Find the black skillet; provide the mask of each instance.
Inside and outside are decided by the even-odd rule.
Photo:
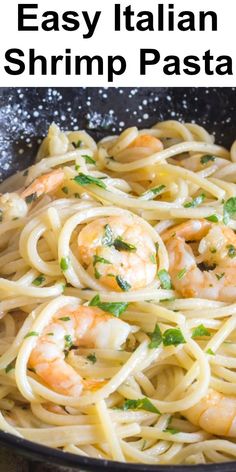
[[[78,126],[89,131],[93,137],[97,139],[110,134],[117,134],[126,127],[136,125],[142,128],[146,128],[161,120],[174,119],[198,123],[204,126],[216,136],[216,142],[229,147],[236,138],[236,92],[234,88],[128,88],[118,89],[86,88],[0,88],[0,181],[21,169],[25,168],[33,162],[37,148],[49,125],[53,121],[60,125],[63,129],[74,129]],[[86,470],[100,472],[126,472],[130,471],[143,472],[232,472],[236,470],[236,462],[193,466],[155,466],[119,463],[82,457],[46,447],[0,432],[0,443],[13,453],[22,454],[30,459],[70,467],[74,470]]]

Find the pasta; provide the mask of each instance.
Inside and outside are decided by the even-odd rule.
[[[35,165],[1,183],[0,210],[0,429],[32,441],[79,455],[128,462],[154,464],[190,464],[222,462],[236,460],[236,292],[235,285],[236,235],[236,143],[229,151],[214,143],[214,138],[203,128],[195,124],[166,121],[140,131],[135,127],[127,129],[118,136],[109,136],[97,143],[84,131],[63,132],[53,123],[39,149]]]

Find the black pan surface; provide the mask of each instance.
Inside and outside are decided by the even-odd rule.
[[[107,135],[120,133],[126,127],[136,125],[141,128],[146,128],[161,120],[174,119],[197,123],[206,127],[210,132],[215,134],[216,142],[229,147],[236,138],[236,88],[70,88],[0,88],[0,181],[19,170],[25,168],[34,161],[35,154],[41,140],[46,133],[49,124],[53,121],[61,126],[64,130],[82,128],[88,130],[95,139],[99,139]],[[231,463],[190,466],[154,466],[131,464],[123,464],[115,462],[87,458],[66,453],[23,440],[0,431],[0,443],[4,446],[31,459],[69,467],[73,470],[86,470],[100,472],[130,471],[143,472],[232,472],[236,470],[236,462]]]

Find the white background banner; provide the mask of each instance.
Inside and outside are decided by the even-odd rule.
[[[0,29],[1,33],[0,52],[0,86],[188,86],[236,86],[235,76],[236,70],[235,33],[236,1],[231,0],[177,0],[173,3],[164,0],[160,3],[154,0],[115,1],[111,0],[68,0],[64,2],[60,0],[44,0],[19,2],[15,0],[5,1],[1,0],[0,5]],[[20,19],[24,27],[38,28],[37,31],[18,31],[18,4],[27,6],[21,9],[25,15],[31,15],[37,17]],[[205,20],[205,31],[200,31],[200,12],[213,11],[215,15],[208,15]],[[178,25],[184,18],[186,27],[195,28],[195,31],[181,31]],[[120,15],[117,7],[116,23],[120,23],[120,31],[115,31],[115,4],[120,5]],[[44,31],[41,24],[47,20],[46,27],[60,30]],[[217,15],[217,31],[212,31],[213,20]],[[141,75],[141,49],[143,56],[143,75]],[[154,62],[145,67],[145,60]],[[34,62],[35,55],[43,57]],[[66,31],[64,27],[78,29]],[[180,16],[185,10],[191,13]],[[85,54],[89,58],[80,60]],[[147,30],[139,32],[138,27]],[[219,57],[228,56],[228,60]],[[56,59],[51,56],[61,56]],[[190,59],[186,56],[196,56]],[[95,56],[99,57],[90,61]],[[77,72],[75,65],[77,60]]]

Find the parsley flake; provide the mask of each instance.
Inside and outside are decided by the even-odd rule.
[[[100,296],[98,294],[90,301],[89,306],[95,306],[103,310],[104,311],[109,313],[116,317],[120,317],[121,314],[127,309],[128,305],[128,303],[120,302],[103,302],[100,300]]]
[[[32,282],[32,286],[33,285],[37,287],[41,285],[42,285],[43,281],[44,283],[46,279],[44,275],[39,275],[39,276],[35,278]]]
[[[163,345],[165,346],[169,346],[173,345],[176,346],[180,344],[185,344],[186,342],[182,333],[180,329],[178,328],[169,328],[171,329],[167,329],[163,334]]]
[[[216,158],[214,156],[208,155],[204,155],[206,156],[202,156],[200,160],[201,164],[204,165],[210,162],[214,162]]]
[[[158,324],[156,324],[154,331],[151,333],[149,333],[149,338],[150,336],[151,341],[148,346],[150,350],[151,349],[154,349],[158,347],[162,342],[162,334],[160,328]]]
[[[202,204],[206,197],[205,194],[202,194],[198,196],[194,198],[193,198],[191,202],[188,202],[184,204],[184,208],[194,208],[200,205],[201,204]]]
[[[94,354],[89,354],[87,357],[88,360],[93,364],[95,364],[97,361],[96,355]]]
[[[143,410],[151,412],[158,414],[162,414],[160,412],[153,404],[148,398],[144,397],[144,398],[136,400],[125,400],[124,404],[122,408],[125,411],[130,409],[137,410],[143,409]]]
[[[30,195],[26,196],[25,201],[28,204],[30,204],[36,200],[37,200],[38,196],[36,191],[35,193],[33,193]]]
[[[103,189],[105,189],[107,188],[103,180],[81,173],[78,173],[80,174],[72,179],[73,180],[78,184],[82,186],[93,185],[95,185]]]
[[[161,288],[167,290],[172,288],[171,279],[169,273],[164,269],[162,269],[162,270],[158,272],[158,277],[161,283]]]
[[[70,262],[68,257],[64,257],[66,258],[62,258],[60,262],[60,267],[62,271],[64,271],[68,270]]]
[[[38,333],[34,331],[27,333],[24,337],[24,339],[26,339],[33,336],[39,336],[39,333]]]
[[[118,285],[121,289],[123,291],[128,291],[131,287],[132,286],[119,275],[117,276],[116,277],[116,281]]]
[[[193,329],[192,336],[193,339],[198,337],[207,336],[211,336],[211,335],[208,329],[202,324],[200,324],[200,325]]]

